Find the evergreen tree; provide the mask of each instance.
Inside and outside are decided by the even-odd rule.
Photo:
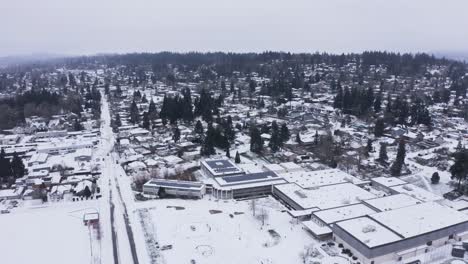
[[[216,154],[215,147],[214,149],[215,143],[215,133],[216,133],[211,123],[209,123],[207,129],[205,138],[201,148],[201,155],[203,156],[207,156]]]
[[[89,198],[92,194],[88,186],[87,185],[83,191],[83,196],[87,198]]]
[[[376,137],[380,137],[383,136],[384,132],[385,126],[383,119],[379,118],[378,120],[377,118],[374,129],[374,134]]]
[[[235,159],[235,163],[239,164],[241,161],[240,159],[240,155],[238,151],[236,153]]]
[[[227,158],[231,158],[230,151],[229,147],[227,148],[226,149],[226,156]]]
[[[290,138],[290,133],[288,128],[286,124],[284,122],[281,127],[280,133],[280,137],[282,142],[287,142]]]
[[[296,141],[295,139],[296,143],[301,144],[302,144],[302,140],[301,139],[300,134],[298,131],[296,134]]]
[[[232,118],[229,114],[227,117],[227,119],[224,123],[224,133],[227,138],[229,141],[229,142],[233,143],[235,139],[235,133],[233,125]]]
[[[386,151],[387,147],[387,144],[382,142],[380,147],[378,160],[383,163],[384,163],[388,160],[387,149]]]
[[[195,133],[201,135],[204,133],[204,129],[201,121],[199,119],[196,123],[194,130]]]
[[[226,83],[224,79],[220,81],[222,82],[220,84],[221,92],[224,93],[225,93],[226,89]]]
[[[271,137],[268,145],[273,152],[275,152],[279,150],[282,145],[282,142],[280,132],[277,124],[276,121],[272,121]]]
[[[77,119],[75,119],[74,122],[73,127],[74,131],[80,131],[84,130],[84,128],[80,121]]]
[[[365,106],[362,107],[364,111],[361,112],[367,112],[373,105],[375,98],[374,94],[373,89],[370,85],[365,93],[365,100],[362,100],[364,101],[360,103]]]
[[[8,177],[11,176],[11,166],[10,161],[7,157],[6,159],[6,154],[3,148],[0,151],[0,180],[6,182]]]
[[[157,116],[157,111],[156,106],[153,100],[151,100],[149,106],[148,112],[150,120],[155,120]]]
[[[147,103],[148,101],[145,94],[144,94],[141,100],[143,104],[144,103]]]
[[[140,101],[142,97],[142,96],[139,90],[135,90],[137,91],[134,91],[133,95],[134,101]]]
[[[455,162],[454,163],[450,168],[449,170],[452,176],[452,179],[457,179],[458,181],[458,189],[461,190],[461,183],[467,179],[468,175],[468,150],[464,148],[461,149],[454,153]]]
[[[249,94],[251,94],[255,92],[255,89],[257,85],[255,81],[254,80],[250,80],[249,83]]]
[[[404,139],[400,139],[398,147],[396,159],[395,161],[390,168],[390,171],[393,176],[400,176],[401,174],[401,170],[404,164],[405,154],[406,156],[406,151],[405,147],[406,145]]]
[[[344,101],[343,94],[343,90],[341,86],[340,86],[337,91],[337,93],[334,99],[333,108],[343,109],[343,99]]]
[[[253,125],[250,130],[250,150],[255,153],[260,153],[263,149],[263,139],[261,138],[261,134],[257,127],[254,125]]]
[[[434,184],[438,184],[440,180],[440,177],[438,172],[434,172],[432,175],[431,179],[431,183]]]
[[[381,111],[381,103],[382,103],[381,101],[382,99],[380,95],[378,95],[375,100],[374,103],[373,108],[374,106],[374,111],[377,113]]]
[[[182,108],[181,106],[182,117],[186,122],[190,122],[193,121],[194,116],[193,115],[191,94],[191,90],[188,88],[186,88],[182,90],[183,99],[182,100]]]
[[[150,122],[149,113],[145,111],[143,114],[143,118],[142,127],[148,130],[150,129]]]
[[[230,93],[234,93],[235,91],[235,86],[233,81],[231,81],[230,84]]]
[[[117,113],[115,117],[115,119],[114,123],[116,127],[118,127],[122,126],[121,118],[120,117],[119,113]]]
[[[11,171],[12,175],[15,179],[23,177],[25,174],[25,166],[22,159],[20,158],[16,152],[14,152],[13,157],[11,163]]]
[[[173,132],[173,139],[176,144],[180,139],[181,135],[180,129],[177,127],[176,126]]]
[[[104,87],[105,89],[105,94],[108,95],[109,95],[110,91],[110,84],[108,83],[106,83]]]
[[[447,103],[449,103],[450,99],[451,93],[449,89],[444,88],[442,89],[441,98],[442,102]]]
[[[138,124],[140,116],[139,115],[139,111],[136,103],[135,100],[133,100],[130,107],[130,122],[134,124]]]
[[[368,157],[369,155],[369,153],[373,151],[372,141],[373,140],[369,139],[368,138],[366,148],[365,150],[367,154]]]

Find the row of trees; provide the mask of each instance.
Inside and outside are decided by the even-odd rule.
[[[453,155],[454,160],[454,164],[449,168],[452,178],[458,180],[458,189],[461,190],[461,184],[468,179],[468,150],[464,147],[461,146],[460,142],[458,147],[456,151]]]
[[[393,125],[397,124],[406,125],[411,125],[423,124],[431,128],[432,123],[432,119],[426,105],[423,100],[419,98],[415,98],[409,103],[406,97],[400,96],[393,100],[389,97],[387,99],[387,103],[385,111],[385,119],[389,121]]]
[[[338,83],[337,93],[334,99],[333,105],[335,109],[336,108],[343,110],[344,113],[348,114],[352,114],[360,116],[369,112],[373,108],[375,112],[379,112],[381,108],[381,96],[377,94],[377,99],[374,95],[374,92],[371,86],[367,89],[359,89],[358,87],[354,87],[350,90],[347,86],[344,90],[339,82]]]
[[[284,143],[290,139],[290,133],[288,128],[286,124],[284,123],[279,127],[276,121],[273,121],[270,130],[271,131],[268,146],[272,152],[276,152],[283,147]],[[252,125],[250,129],[250,151],[257,153],[261,153],[264,147],[264,143],[262,137],[262,132],[267,133],[268,132],[267,128],[263,127],[261,132],[256,125]]]
[[[218,109],[223,103],[223,97],[221,96],[215,98],[208,92],[204,89],[201,90],[200,96],[195,98],[194,102],[192,103],[191,89],[185,87],[181,92],[182,96],[176,95],[172,97],[165,94],[159,114],[153,100],[150,101],[148,111],[143,113],[143,121],[142,126],[149,130],[151,122],[155,120],[159,116],[162,120],[164,126],[169,122],[173,125],[176,124],[178,120],[182,120],[185,122],[192,122],[197,117],[202,117],[202,119],[209,123],[213,121],[213,115],[219,114]],[[129,109],[130,117],[130,121],[134,124],[139,124],[141,120],[137,102],[142,101],[146,98],[137,95],[139,94],[134,94],[134,99],[131,104]],[[114,123],[122,123],[116,119]]]
[[[25,122],[25,117],[36,116],[47,118],[62,112],[73,112],[78,113],[82,111],[81,102],[81,96],[74,94],[70,94],[66,97],[57,93],[44,90],[38,91],[32,90],[15,96],[15,97],[8,99],[0,100],[0,129],[8,129]]]
[[[3,147],[0,151],[0,182],[14,182],[14,178],[15,179],[25,176],[25,166],[22,160],[15,151],[14,155],[13,153],[13,158],[11,159],[7,158],[4,150]]]
[[[195,133],[199,135],[199,137],[202,142],[201,155],[206,156],[215,154],[215,147],[226,150],[226,154],[229,158],[230,156],[229,150],[232,143],[233,145],[235,138],[235,131],[232,120],[231,116],[227,116],[227,118],[218,120],[218,125],[214,126],[210,121],[205,134],[203,126],[200,120],[198,120],[195,126]]]

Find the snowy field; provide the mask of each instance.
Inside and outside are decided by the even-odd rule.
[[[252,201],[218,201],[206,199],[202,200],[164,200],[152,201],[144,204],[151,204],[149,211],[154,227],[157,239],[161,248],[167,245],[172,245],[172,249],[161,250],[163,263],[232,264],[236,263],[254,264],[293,263],[302,263],[301,254],[304,250],[305,245],[312,245],[317,243],[310,235],[285,212],[283,206],[272,198],[264,198],[256,200],[255,205],[256,216],[253,216]]]
[[[95,202],[90,202],[58,204],[49,207],[38,207],[24,208],[9,214],[0,215],[0,247],[1,263],[16,264],[36,263],[59,264],[77,264],[92,263],[91,258],[91,251],[88,227],[84,226],[83,221],[83,214],[87,212],[95,212]],[[93,247],[96,255],[99,255],[100,246],[94,243]]]

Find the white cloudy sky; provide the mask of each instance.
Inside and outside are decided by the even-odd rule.
[[[327,51],[334,52],[347,52],[367,50],[420,51],[468,51],[468,0],[0,0],[0,56],[37,53],[86,54],[105,52],[178,51],[253,51],[276,50],[298,52]]]

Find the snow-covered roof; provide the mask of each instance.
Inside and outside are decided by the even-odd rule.
[[[402,208],[394,210],[378,213],[371,216],[372,218],[406,238],[407,238],[431,232],[461,223],[468,222],[468,215],[434,202],[430,202]]]
[[[423,189],[412,184],[406,184],[404,185],[400,185],[391,187],[392,190],[398,193],[403,193],[408,195],[421,201],[426,202],[443,200],[443,197],[437,195],[424,189]]]
[[[297,171],[282,173],[279,175],[289,182],[295,183],[304,188],[311,188],[342,183],[350,182],[358,185],[365,182],[345,172],[338,169],[324,169],[326,170],[308,171]]]
[[[327,226],[326,225],[322,226],[319,225],[313,221],[309,220],[310,221],[303,221],[302,224],[309,230],[314,234],[318,236],[325,235],[332,233],[332,230]]]
[[[47,153],[34,153],[28,161],[28,163],[33,163],[37,162],[39,163],[43,163],[47,161],[48,155]]]
[[[180,158],[176,156],[172,155],[169,156],[167,156],[163,158],[164,161],[169,164],[176,164],[184,161]]]
[[[267,170],[272,171],[276,173],[282,173],[286,171],[285,168],[277,164],[264,164],[263,167]]]
[[[284,163],[280,163],[279,165],[283,167],[286,171],[290,172],[295,171],[299,171],[304,170],[301,166],[293,162],[286,162]]]
[[[421,201],[406,194],[398,194],[394,195],[382,197],[381,197],[364,201],[367,204],[376,209],[380,211],[387,211],[409,206],[415,205],[421,203]]]
[[[244,164],[238,164],[237,166],[245,172],[248,173],[258,173],[263,172],[262,167],[254,163],[246,163]]]
[[[200,182],[184,181],[175,180],[157,179],[152,179],[143,185],[145,186],[143,187],[151,187],[158,188],[160,187],[171,188],[189,190],[200,190],[206,187],[205,186],[204,184]]]
[[[385,187],[390,187],[400,185],[408,183],[396,177],[382,177],[384,176],[380,177],[372,178],[371,181],[381,185]]]
[[[313,214],[327,224],[335,223],[336,222],[359,217],[375,213],[377,212],[363,204],[355,204],[353,205],[346,206],[315,212]]]
[[[357,218],[348,220],[341,222],[335,223],[340,227],[350,234],[355,238],[371,248],[389,243],[398,241],[402,239],[402,238],[392,231],[374,220],[368,217],[361,217]]]
[[[252,187],[270,185],[277,184],[286,183],[286,181],[273,172],[268,171],[266,172],[254,173],[239,175],[231,176],[217,177],[213,180],[219,185],[217,186],[232,189],[239,189],[248,187]],[[255,186],[251,185],[255,183]]]
[[[75,155],[75,157],[91,157],[92,155],[92,149],[90,148],[82,148],[84,149],[80,149],[76,150]]]
[[[298,185],[293,183],[276,185],[275,188],[287,196],[301,207],[304,209],[316,208],[321,209],[327,209],[342,206],[359,203],[363,200],[375,198],[375,195],[351,183],[345,183],[320,187],[312,190],[302,188]]]

